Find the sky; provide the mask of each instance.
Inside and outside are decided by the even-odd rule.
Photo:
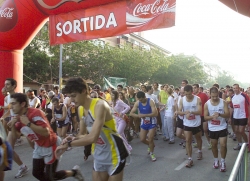
[[[217,0],[176,0],[176,15],[175,26],[170,28],[146,31],[144,33],[144,37],[154,43],[164,48],[174,54],[183,53],[187,55],[195,55],[204,62],[209,63],[216,64],[221,67],[221,69],[231,72],[237,81],[250,83],[250,78],[248,75],[248,71],[250,67],[250,18],[242,15],[232,10]]]

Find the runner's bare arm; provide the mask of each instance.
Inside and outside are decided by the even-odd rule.
[[[64,101],[64,95],[62,93],[58,93],[60,94],[60,101],[58,102],[63,103]]]
[[[204,120],[207,121],[214,119],[213,118],[213,116],[209,116],[208,108],[207,103],[205,103],[204,108]]]
[[[136,102],[133,107],[130,113],[130,116],[135,117],[139,117],[137,113],[136,115],[135,113],[138,109],[139,101],[136,101]]]
[[[183,112],[183,98],[181,98],[180,102],[179,102],[177,114],[181,116],[187,115],[186,114],[186,112]]]

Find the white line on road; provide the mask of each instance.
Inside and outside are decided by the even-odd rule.
[[[184,162],[179,165],[179,166],[174,169],[176,170],[181,170],[185,165],[187,161],[185,160]]]

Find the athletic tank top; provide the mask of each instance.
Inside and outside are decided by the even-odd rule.
[[[145,106],[140,102],[139,103],[139,108],[138,106],[140,114],[148,114],[152,113],[152,110],[150,104],[150,98],[147,98],[147,102]],[[146,118],[141,118],[141,124],[146,123],[144,124],[149,124],[149,120],[151,123],[152,124],[156,124],[156,118],[154,117],[144,117]]]
[[[233,114],[233,118],[236,119],[241,119],[248,118],[248,109],[249,103],[248,96],[244,95],[246,94],[241,93],[237,95],[235,93],[232,98]]]
[[[225,118],[219,116],[216,120],[209,120],[208,123],[208,129],[211,131],[219,131],[227,128],[227,124]],[[218,105],[216,106],[215,106],[211,104],[211,100],[208,100],[207,103],[209,116],[211,116],[216,112],[221,113],[219,114],[224,114],[224,104],[223,99],[220,98],[220,101]]]
[[[39,98],[35,97],[31,100],[30,98],[29,101],[29,106],[32,107],[34,106],[35,102],[35,101]],[[38,104],[36,108],[39,107],[40,107],[39,104]],[[40,99],[39,102],[40,104]]]
[[[183,123],[185,126],[192,127],[197,127],[201,125],[201,119],[200,115],[197,115],[191,114],[188,120],[186,117],[186,115],[184,115]],[[198,110],[197,103],[197,98],[198,100],[197,96],[194,95],[194,97],[192,101],[193,102],[187,102],[186,100],[186,96],[183,97],[183,110],[184,112],[187,111],[193,112]]]
[[[60,108],[58,111],[54,106],[54,113],[55,117],[60,119],[61,118],[63,117],[63,109],[62,111],[64,104],[62,104],[61,103]]]
[[[121,161],[122,160],[123,160],[128,156],[128,152],[125,146],[121,137],[117,132],[116,123],[114,117],[110,120],[105,122],[101,130],[100,135],[97,141],[97,142],[92,144],[92,154],[94,158],[95,162],[104,165],[113,165],[114,167],[118,166]],[[98,98],[94,98],[91,102],[90,107],[87,113],[84,114],[84,108],[81,106],[79,106],[79,117],[82,117],[85,122],[85,124],[89,133],[91,132],[92,128],[93,125],[96,118],[95,115],[95,107],[99,99]]]

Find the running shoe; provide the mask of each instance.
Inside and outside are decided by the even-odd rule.
[[[186,162],[186,167],[189,168],[191,168],[193,165],[193,160],[192,159],[188,159],[187,164]]]
[[[241,147],[238,143],[237,146],[236,146],[232,149],[236,150],[240,150],[241,148]]]
[[[20,178],[24,176],[26,173],[27,175],[28,170],[29,170],[27,166],[25,165],[24,167],[20,167],[17,174],[16,173],[15,178]]]
[[[156,161],[156,159],[155,154],[150,154],[150,155],[152,162]]]
[[[221,162],[220,168],[220,172],[226,172],[226,166],[225,162]]]
[[[197,160],[202,160],[203,156],[202,158],[202,152],[198,152]]]
[[[214,161],[213,166],[214,169],[218,169],[219,167],[219,161]]]
[[[79,167],[80,166],[76,165],[71,169],[77,172],[76,173],[74,177],[76,179],[79,181],[84,181],[84,178],[80,171]]]

